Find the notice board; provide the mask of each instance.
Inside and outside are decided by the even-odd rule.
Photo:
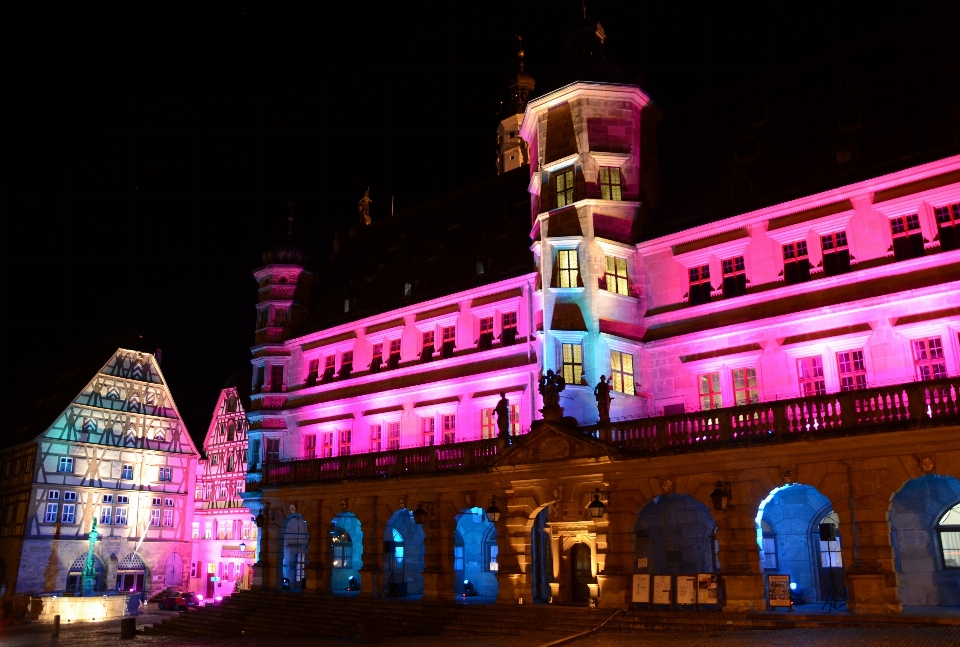
[[[672,605],[672,576],[668,575],[654,575],[654,604],[663,605]]]
[[[697,574],[697,592],[699,604],[718,604],[719,595],[718,586],[718,576],[715,574]]]
[[[632,598],[632,602],[637,603],[650,604],[650,574],[633,574]]]
[[[695,605],[697,602],[697,576],[677,575],[677,582],[676,601],[678,605]]]
[[[791,607],[790,584],[790,575],[768,575],[768,585],[769,607]]]

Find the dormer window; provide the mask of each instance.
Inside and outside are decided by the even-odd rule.
[[[555,183],[557,207],[563,207],[574,203],[574,185],[573,170],[571,169],[566,171],[562,171],[555,174]]]
[[[616,167],[600,167],[599,172],[600,190],[602,199],[607,200],[622,201],[621,176],[620,169]]]

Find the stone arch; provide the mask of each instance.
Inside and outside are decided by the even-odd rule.
[[[165,564],[164,573],[164,584],[166,587],[181,586],[183,577],[183,560],[180,554],[176,552],[172,552],[168,557]]]
[[[83,590],[83,572],[86,564],[87,554],[85,553],[76,558],[68,570],[65,588],[66,591],[75,591],[79,592]],[[94,586],[93,590],[98,591],[105,589],[104,574],[104,565],[98,557],[94,554],[93,561],[95,576]]]
[[[551,586],[555,579],[555,564],[556,560],[553,554],[552,539],[547,524],[549,519],[551,502],[537,507],[530,515],[529,530],[530,551],[532,570],[531,575],[531,595],[534,600],[548,600],[552,597]]]
[[[288,516],[281,527],[278,544],[277,577],[279,588],[301,591],[306,587],[307,561],[309,542],[309,535],[306,522],[300,514],[293,514]]]
[[[905,605],[938,606],[960,606],[960,571],[951,569],[944,559],[942,539],[938,532],[938,525],[946,513],[960,502],[960,480],[954,477],[929,474],[907,481],[893,497],[890,504],[889,517],[898,581],[898,591],[901,602]]]
[[[401,508],[392,514],[387,523],[384,530],[386,582],[390,585],[390,593],[398,595],[419,595],[423,593],[424,545],[424,535],[422,527],[415,522],[411,511],[406,508]]]
[[[352,591],[359,591],[362,576],[361,571],[363,564],[363,537],[362,524],[354,513],[345,511],[337,514],[332,521],[329,535],[329,567],[331,575],[330,590],[334,593],[344,593]]]
[[[116,586],[117,590],[128,591],[146,591],[145,586],[149,582],[148,578],[149,570],[138,553],[130,553],[118,561],[116,575]]]
[[[455,537],[454,548],[455,594],[460,595],[465,593],[488,597],[496,597],[499,590],[497,579],[498,562],[497,529],[487,518],[484,509],[479,507],[464,508],[455,517]],[[471,591],[465,591],[466,582],[470,583]]]
[[[635,551],[637,560],[647,560],[648,566],[639,571],[655,574],[688,574],[716,572],[716,522],[706,505],[690,495],[682,494],[665,494],[653,498],[639,510],[635,526],[636,542]]]

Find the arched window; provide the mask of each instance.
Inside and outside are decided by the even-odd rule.
[[[461,572],[464,570],[464,541],[462,536],[459,531],[455,531],[454,556],[454,570]]]
[[[765,571],[776,572],[778,568],[777,547],[776,534],[772,526],[765,520],[761,520],[762,542],[761,550],[762,548],[763,567]]]
[[[957,503],[941,517],[937,525],[937,532],[939,537],[944,569],[960,569],[960,503]]]
[[[353,568],[352,563],[352,559],[353,547],[351,537],[345,530],[338,528],[335,532],[332,538],[333,554],[333,560],[332,564],[333,568],[344,568],[348,569]]]
[[[237,409],[237,400],[236,396],[232,395],[228,398],[227,411],[230,413],[234,413]]]

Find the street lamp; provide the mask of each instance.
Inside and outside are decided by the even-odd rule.
[[[241,542],[239,546],[239,550],[242,552],[245,552],[246,548],[246,544],[242,542]]]
[[[423,525],[427,514],[433,514],[433,509],[432,505],[426,504],[422,501],[419,501],[417,509],[413,513],[414,521],[419,525]],[[426,509],[424,509],[424,505],[426,505]]]
[[[710,496],[712,500],[715,511],[722,511],[726,509],[728,503],[732,497],[731,494],[731,482],[726,482],[718,481],[714,490]]]
[[[609,491],[604,491],[602,492],[597,488],[595,492],[593,501],[587,506],[590,516],[594,519],[598,519],[602,518],[605,512],[605,505],[601,500],[601,495],[604,495],[605,500],[609,501]]]
[[[488,521],[495,524],[499,519],[501,515],[501,511],[497,504],[498,496],[492,496],[491,504],[485,511],[486,516]]]

